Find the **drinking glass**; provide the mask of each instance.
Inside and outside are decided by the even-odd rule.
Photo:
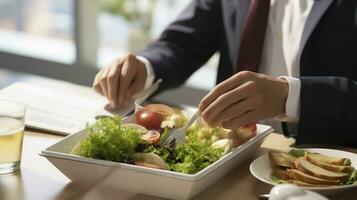
[[[24,133],[24,126],[25,111],[26,107],[23,103],[11,100],[0,100],[0,174],[5,174],[15,172],[20,166],[22,150],[22,146]]]

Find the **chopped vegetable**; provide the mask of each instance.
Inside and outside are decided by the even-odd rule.
[[[135,153],[133,156],[134,164],[137,165],[153,168],[160,169],[168,170],[169,168],[165,162],[161,157],[156,154],[152,153]]]
[[[222,154],[221,154],[222,156],[227,154],[232,151],[233,145],[233,140],[231,139],[220,139],[222,140],[218,140],[212,143],[212,147],[215,148],[219,148],[223,150]]]
[[[227,132],[219,128],[214,128],[207,126],[200,126],[200,124],[199,123],[195,123],[187,130],[187,134],[191,140],[196,140],[203,143],[211,144],[216,141],[218,140],[227,138],[228,136]]]
[[[152,130],[150,130],[146,132],[140,136],[141,139],[146,142],[150,144],[157,144],[159,142],[160,138],[160,133],[158,131]]]
[[[179,112],[181,111],[176,111],[174,114],[170,115],[169,114],[161,124],[162,129],[163,128],[167,127],[171,128],[175,127],[178,128],[182,127],[186,124],[187,120],[183,113]]]

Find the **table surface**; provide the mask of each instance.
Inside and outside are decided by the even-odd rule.
[[[21,170],[13,174],[0,176],[0,198],[5,200],[10,199],[42,200],[55,199],[82,199],[86,200],[115,199],[158,199],[158,198],[140,194],[136,194],[125,191],[109,189],[100,186],[100,184],[90,186],[72,182],[43,157],[39,156],[40,151],[55,143],[64,137],[62,136],[35,131],[25,131]],[[249,172],[249,165],[255,158],[271,149],[282,150],[287,150],[294,143],[294,139],[288,139],[279,134],[273,133],[267,137],[258,151],[250,159],[204,191],[193,198],[196,199],[242,199],[246,200],[255,199],[258,194],[268,193],[271,188],[270,186],[255,179]],[[357,196],[357,189],[346,193],[335,195],[330,199],[352,199]],[[354,152],[357,152],[357,149],[343,149]]]

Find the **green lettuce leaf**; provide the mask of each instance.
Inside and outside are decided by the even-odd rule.
[[[175,149],[163,148],[152,146],[148,148],[143,152],[148,153],[154,153],[160,156],[169,166],[172,171],[180,172],[190,174],[194,174],[205,168],[220,158],[220,156],[223,150],[221,149],[216,149],[212,148],[210,144],[203,143],[192,137],[187,137],[185,142],[177,145]]]
[[[83,140],[80,143],[73,151],[73,153],[81,156],[112,161],[131,163],[131,157],[134,152],[136,146],[140,141],[140,132],[134,129],[130,128],[122,127],[121,122],[122,118],[119,116],[110,117],[104,118],[97,120],[94,124],[90,125],[87,124],[86,129],[88,136]]]
[[[289,151],[288,154],[294,157],[298,158],[299,157],[303,157],[306,153],[308,151],[297,149],[293,149]]]
[[[357,182],[357,172],[355,169],[351,174],[348,180],[344,183],[341,184],[345,185],[356,184]]]
[[[288,182],[284,180],[279,178],[279,177],[272,175],[270,177],[273,182],[277,184],[283,184],[288,183]]]

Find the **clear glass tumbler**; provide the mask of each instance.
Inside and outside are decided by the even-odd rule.
[[[8,100],[0,100],[0,174],[5,174],[15,172],[20,166],[21,159],[24,130],[25,124],[24,126],[25,111],[26,107],[25,104],[16,101]]]

